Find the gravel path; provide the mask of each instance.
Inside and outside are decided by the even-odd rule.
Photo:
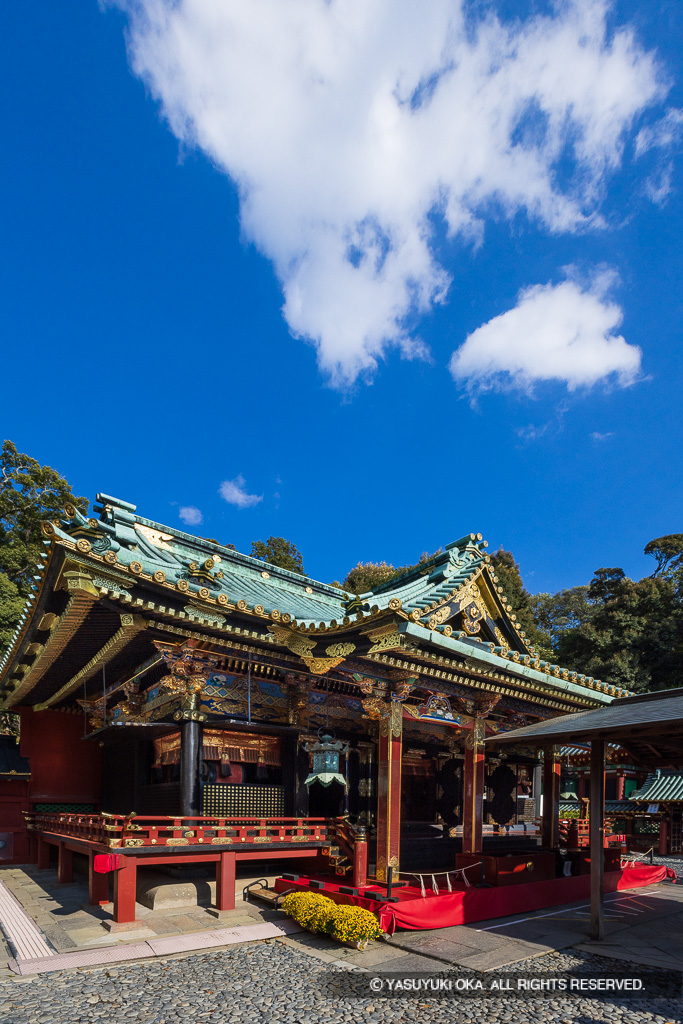
[[[172,1024],[189,1021],[217,1024],[351,1024],[358,1022],[418,1021],[422,1024],[485,1021],[491,1024],[592,1024],[603,1021],[624,1024],[663,1024],[681,1021],[680,1002],[650,1000],[628,1001],[587,999],[531,998],[461,999],[454,1001],[426,996],[403,998],[353,997],[350,993],[353,983],[371,977],[332,967],[283,942],[272,940],[216,952],[86,971],[58,972],[29,979],[0,981],[0,1023],[5,1024],[87,1024],[115,1020],[145,1024]],[[576,966],[613,973],[616,962],[576,952],[551,954],[516,965],[514,970],[563,971]],[[339,995],[329,993],[331,972]]]

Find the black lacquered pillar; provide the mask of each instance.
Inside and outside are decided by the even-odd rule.
[[[202,726],[200,721],[189,719],[184,719],[181,724],[180,779],[180,815],[185,816],[197,816],[201,815],[200,796],[200,767],[202,740]]]

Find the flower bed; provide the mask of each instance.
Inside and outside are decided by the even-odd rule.
[[[379,938],[383,932],[374,914],[369,910],[360,907],[337,904],[327,897],[315,892],[299,892],[287,894],[282,903],[282,909],[303,927],[315,933],[328,935],[343,943],[362,949],[366,947],[368,942]]]

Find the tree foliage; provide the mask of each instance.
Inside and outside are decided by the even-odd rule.
[[[511,608],[521,629],[525,631],[527,639],[540,651],[545,648],[546,638],[539,629],[534,617],[534,606],[532,597],[524,586],[519,566],[511,552],[501,548],[491,556],[493,570],[503,591],[503,594]]]
[[[534,611],[538,627],[547,633],[554,661],[589,675],[637,692],[665,689],[681,685],[680,667],[683,660],[683,585],[682,576],[683,534],[674,534],[651,541],[644,550],[655,557],[658,564],[654,574],[638,581],[630,580],[620,567],[599,568],[587,586],[574,588],[553,595],[541,594],[534,599]]]
[[[67,481],[55,470],[19,452],[11,441],[5,440],[0,455],[0,569],[17,587],[20,594],[25,595],[29,592],[29,580],[41,556],[42,542],[41,522],[61,516],[66,504],[71,503],[85,514],[88,506],[86,499],[75,497]]]
[[[670,575],[681,572],[683,568],[683,534],[673,534],[657,538],[651,541],[645,546],[644,553],[653,556],[657,561],[657,567],[653,575]]]
[[[265,561],[270,564],[302,575],[306,575],[303,564],[303,557],[294,544],[281,537],[270,536],[267,541],[253,541],[251,549],[251,556]]]
[[[342,583],[342,588],[349,593],[360,594],[375,590],[379,587],[396,579],[403,574],[413,570],[428,562],[434,556],[425,552],[420,557],[417,562],[412,565],[396,567],[384,561],[380,563],[367,562],[367,563],[360,562],[348,572]]]
[[[0,453],[0,651],[9,643],[26,597],[30,593],[31,580],[42,553],[42,541],[41,522],[60,516],[66,504],[71,503],[83,512],[87,512],[87,500],[75,497],[67,481],[55,470],[18,451],[11,441],[5,440]]]

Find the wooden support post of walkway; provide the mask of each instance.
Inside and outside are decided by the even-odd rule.
[[[58,847],[58,882],[62,884],[73,882],[73,850],[69,849],[64,842],[60,841]]]
[[[236,860],[235,854],[230,851],[221,851],[216,867],[216,907],[218,911],[235,910],[235,894]]]
[[[49,868],[50,862],[50,848],[48,843],[39,835],[37,839],[37,867],[42,870]]]
[[[600,738],[591,738],[590,763],[590,851],[591,911],[590,938],[597,941],[604,939],[604,847],[604,740]]]
[[[664,818],[659,821],[659,831],[658,852],[660,856],[667,856],[667,844],[668,824],[667,819]]]
[[[109,902],[109,873],[95,872],[94,865],[95,852],[90,849],[89,854],[88,877],[89,899],[90,905],[101,905]]]
[[[115,872],[114,895],[114,922],[119,923],[130,923],[135,921],[136,888],[137,882],[137,858],[126,854],[123,858],[123,866]]]
[[[542,845],[545,850],[556,850],[559,846],[559,806],[561,765],[559,760],[556,746],[549,746],[544,749],[543,772],[543,800],[542,823]]]

